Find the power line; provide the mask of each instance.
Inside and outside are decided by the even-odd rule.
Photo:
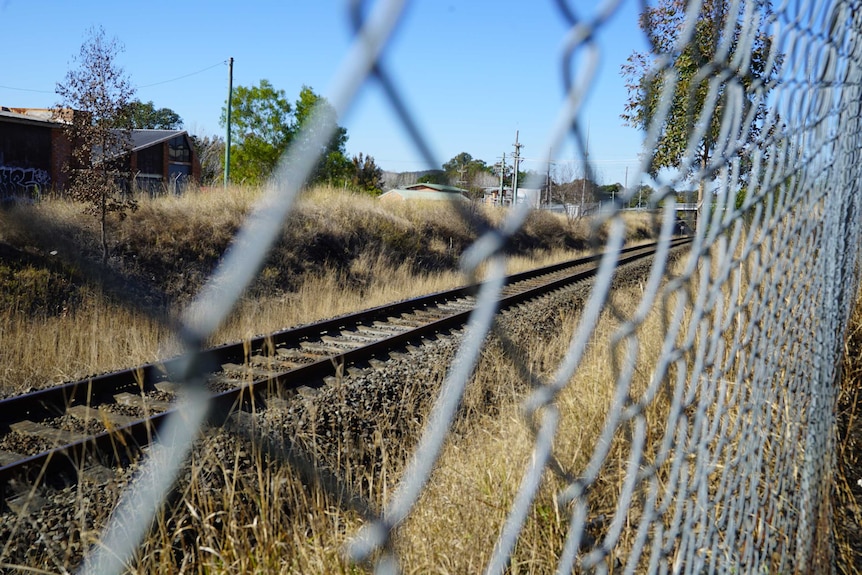
[[[228,61],[222,61],[217,63],[187,74],[166,80],[139,86],[137,88],[139,89],[152,87],[173,82],[193,76],[204,72],[221,65],[226,65]],[[0,85],[0,89],[5,89],[26,92],[52,94],[56,92],[53,90],[43,90],[8,86],[4,85]]]
[[[24,88],[12,87],[10,86],[0,85],[0,88],[5,89],[18,91],[38,93],[49,93],[53,94],[55,91],[40,90]]]
[[[145,85],[138,86],[139,89],[144,88],[160,85],[180,80],[195,75],[199,74],[221,65],[227,65],[227,61],[222,61],[204,68],[197,71],[193,72],[171,79],[153,83]]]

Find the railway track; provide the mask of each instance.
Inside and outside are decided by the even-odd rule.
[[[173,410],[172,402],[182,391],[182,383],[190,372],[202,376],[211,392],[209,420],[218,426],[233,414],[264,407],[304,387],[319,387],[340,370],[371,365],[426,338],[465,326],[472,309],[477,286],[466,286],[367,310],[210,349],[197,355],[193,367],[182,357],[68,383],[0,400],[0,503],[14,509],[17,496],[36,482],[72,483],[82,476],[110,473],[107,467],[131,459],[158,435],[161,424]],[[504,310],[591,277],[597,270],[600,254],[508,277],[498,308]],[[656,244],[623,249],[618,262],[620,266],[655,254]],[[671,244],[676,247],[691,240],[679,237]]]

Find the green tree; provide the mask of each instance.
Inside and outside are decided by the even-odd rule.
[[[374,159],[371,155],[365,156],[361,153],[359,155],[352,158],[352,165],[353,169],[352,184],[355,188],[377,195],[382,192],[383,178],[383,170],[376,164]]]
[[[418,183],[423,183],[444,185],[448,185],[449,181],[447,176],[445,172],[440,171],[436,170],[432,170],[425,173],[419,177],[416,181]]]
[[[156,109],[152,101],[144,103],[136,99],[127,104],[122,111],[118,119],[121,123],[116,127],[121,127],[133,129],[152,129],[175,130],[182,129],[183,122],[180,116],[174,111],[168,108],[160,108]]]
[[[461,152],[442,165],[442,168],[446,174],[449,182],[467,189],[474,188],[479,174],[493,174],[493,167],[487,166],[485,162],[479,159],[475,159],[468,152]]]
[[[296,144],[303,146],[311,145],[315,127],[310,124],[312,113],[315,109],[319,119],[335,124],[336,128],[334,133],[325,146],[318,150],[320,158],[309,179],[309,184],[326,183],[337,185],[350,181],[353,169],[353,165],[346,155],[346,143],[348,138],[346,129],[336,124],[336,116],[335,110],[324,97],[317,95],[309,86],[303,86],[298,99],[295,104],[294,121],[293,129],[296,136],[303,139]]]
[[[134,93],[129,77],[116,62],[116,56],[124,50],[117,38],[107,39],[103,27],[90,29],[77,57],[72,58],[77,67],[67,72],[65,80],[56,85],[56,92],[60,98],[56,113],[59,117],[68,116],[70,110],[74,111],[66,129],[69,140],[73,145],[70,166],[70,181],[69,194],[86,205],[86,211],[98,219],[100,228],[103,268],[108,264],[108,214],[114,212],[121,218],[138,207],[132,195],[123,193],[118,184],[123,181],[130,183],[132,177],[128,155],[131,150],[131,139],[127,130],[115,128]]]
[[[618,183],[603,185],[598,187],[597,193],[600,197],[600,201],[605,202],[613,201],[619,198],[620,193],[624,190],[622,184]]]
[[[293,107],[287,99],[284,91],[275,89],[269,81],[264,79],[256,86],[249,88],[241,86],[234,89],[232,101],[231,134],[232,143],[231,158],[231,175],[234,180],[254,185],[261,183],[271,175],[283,153],[292,144],[303,147],[312,145],[315,127],[310,122],[314,110],[325,120],[335,122],[335,110],[326,99],[314,93],[310,87],[304,85]],[[319,150],[320,158],[308,180],[310,184],[326,182],[335,185],[349,182],[352,176],[352,162],[347,158],[345,147],[347,139],[346,129],[337,125],[335,132],[326,145]],[[226,107],[222,109],[221,124],[226,125]]]
[[[655,121],[661,121],[659,138],[655,149],[648,151],[651,155],[650,173],[654,176],[663,168],[679,169],[687,165],[689,174],[707,167],[714,152],[742,140],[746,146],[759,145],[767,95],[775,84],[781,59],[771,55],[772,41],[767,31],[771,16],[769,2],[751,0],[736,4],[728,0],[703,0],[691,37],[681,49],[677,46],[680,32],[685,28],[685,12],[691,0],[657,0],[653,6],[646,6],[640,17],[640,27],[646,33],[650,46],[649,53],[634,52],[622,67],[629,95],[622,117],[629,125],[647,131]],[[731,109],[741,111],[742,134],[729,133],[720,142],[722,117]],[[668,70],[676,78],[667,115],[658,118]],[[689,142],[699,130],[695,158],[685,158]],[[657,70],[655,64],[661,60],[667,65]],[[703,198],[704,182],[700,182],[700,202]]]
[[[258,86],[247,87],[241,86],[234,88],[232,98],[231,135],[232,143],[230,171],[233,180],[253,185],[262,183],[273,171],[280,157],[293,138],[292,109],[283,90],[276,90],[268,80],[262,79]],[[226,108],[222,108],[221,125],[226,125]]]
[[[651,186],[644,184],[639,186],[637,193],[633,195],[632,199],[633,207],[645,208],[649,206],[651,200],[656,192]]]

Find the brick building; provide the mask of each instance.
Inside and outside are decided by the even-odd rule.
[[[69,168],[73,164],[72,147],[65,130],[75,113],[71,111],[57,116],[51,109],[14,108],[0,107],[0,199],[13,197],[36,198],[46,190],[64,191],[69,181]],[[121,161],[135,177],[135,183],[138,188],[153,193],[164,191],[179,192],[185,183],[200,181],[201,166],[189,134],[183,130],[131,130],[128,157]],[[96,150],[91,157],[98,162],[100,154]]]
[[[67,165],[71,155],[71,145],[64,131],[65,122],[55,121],[49,110],[20,109],[0,107],[0,199],[14,196],[23,197],[36,197],[44,191],[50,189],[63,189],[68,182]]]
[[[166,190],[173,193],[178,193],[186,183],[200,181],[201,167],[199,159],[188,133],[183,130],[131,130],[131,150],[129,160],[130,172],[135,175],[135,183],[138,189],[156,193]]]

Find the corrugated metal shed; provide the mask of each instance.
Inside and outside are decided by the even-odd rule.
[[[453,186],[430,183],[417,183],[405,187],[406,190],[418,190],[416,191],[426,190],[438,192],[466,194],[466,190]]]
[[[418,189],[395,189],[387,191],[378,198],[383,201],[460,201],[469,201],[469,199],[460,192],[441,191]]]

